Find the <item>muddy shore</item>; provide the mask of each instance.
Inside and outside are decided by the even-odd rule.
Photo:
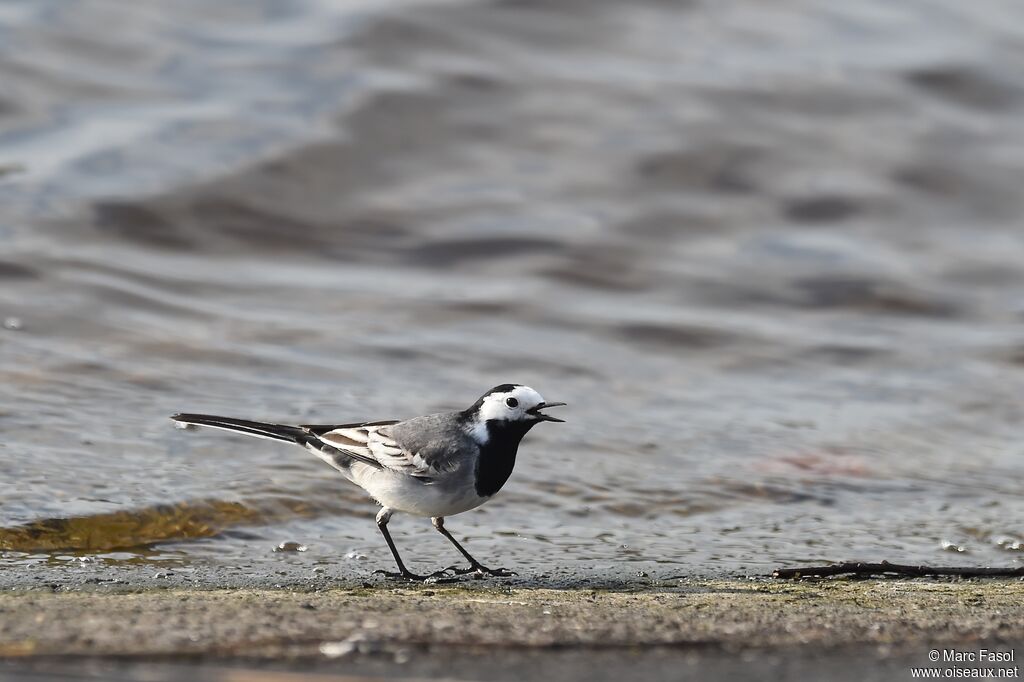
[[[487,581],[417,586],[371,584],[321,589],[149,589],[142,591],[103,586],[78,592],[16,591],[0,594],[0,653],[7,661],[0,674],[56,672],[71,664],[79,674],[110,675],[110,666],[154,666],[149,677],[176,679],[202,671],[202,678],[219,679],[240,667],[338,674],[515,679],[534,669],[573,679],[610,679],[627,668],[653,678],[677,677],[685,668],[721,678],[753,666],[769,669],[781,679],[827,672],[839,680],[926,665],[930,648],[1009,649],[1024,641],[1024,581],[841,580],[788,582],[759,579],[682,579],[633,588],[623,585],[589,589],[532,588]]]

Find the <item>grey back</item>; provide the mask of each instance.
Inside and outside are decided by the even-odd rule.
[[[479,446],[466,430],[460,412],[451,412],[420,416],[384,427],[379,431],[391,438],[404,450],[411,454],[420,456],[428,466],[438,471],[450,471],[467,463],[466,458],[474,461],[479,453]]]

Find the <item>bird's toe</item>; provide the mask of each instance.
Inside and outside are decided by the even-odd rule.
[[[447,568],[427,575],[420,575],[407,571],[403,572],[379,570],[374,571],[375,575],[379,574],[390,580],[395,580],[411,582],[432,583],[445,583],[456,582],[457,579],[453,576],[448,574]]]
[[[501,577],[505,577],[518,576],[515,572],[505,568],[492,569],[479,564],[465,568],[461,568],[456,566],[451,566],[444,570],[450,570],[457,575],[462,575],[473,574],[474,577],[481,578],[486,576]]]
[[[505,568],[490,569],[484,568],[485,572],[492,576],[501,577],[511,577],[519,575],[515,572]]]

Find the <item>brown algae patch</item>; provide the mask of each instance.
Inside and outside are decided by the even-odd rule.
[[[858,645],[904,645],[987,641],[1016,642],[1024,640],[1024,581],[812,581],[782,584],[763,580],[685,580],[641,590],[537,589],[471,585],[380,586],[318,591],[260,590],[176,590],[123,593],[104,591],[65,593],[11,592],[0,595],[0,656],[74,655],[157,656],[173,654],[241,658],[319,657],[330,651],[387,651],[393,648],[432,647],[531,649],[610,647],[710,647],[727,650],[812,646],[818,651]]]
[[[351,513],[351,508],[342,504],[312,504],[298,497],[273,497],[273,498],[232,501],[216,499],[190,500],[174,503],[90,515],[40,519],[16,526],[0,527],[0,551],[21,552],[82,551],[92,552],[141,547],[155,543],[213,537],[229,528],[260,525],[300,518],[311,518],[322,515]]]

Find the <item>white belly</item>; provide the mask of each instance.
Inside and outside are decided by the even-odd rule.
[[[352,480],[363,488],[383,506],[393,510],[426,517],[441,517],[455,515],[478,507],[489,499],[478,495],[475,491],[471,476],[457,476],[427,484],[403,474],[385,469],[381,470],[364,465],[358,464],[351,468]]]

